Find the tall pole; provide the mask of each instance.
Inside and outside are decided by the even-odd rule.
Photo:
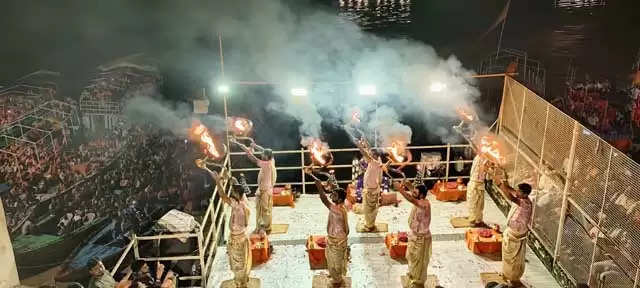
[[[230,156],[231,150],[229,133],[228,120],[227,94],[230,92],[223,93],[223,102],[225,121],[226,144],[228,152],[227,154],[228,160],[228,165],[229,172],[231,169],[231,161]],[[218,34],[219,49],[220,65],[222,79],[225,79],[224,62],[223,52],[222,45],[222,34],[220,31]]]
[[[506,7],[506,13],[504,16],[504,17],[501,30],[499,37],[498,45],[496,55],[496,60],[499,55],[504,30],[507,18],[508,12],[510,8],[510,4],[511,0],[509,0]]]

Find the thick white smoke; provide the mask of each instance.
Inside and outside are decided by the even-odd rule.
[[[276,83],[275,90],[283,103],[273,103],[269,108],[288,114],[301,121],[300,132],[303,136],[320,137],[322,121],[337,124],[348,124],[350,111],[355,107],[362,110],[362,122],[374,120],[373,113],[384,115],[394,111],[394,117],[385,118],[382,124],[380,116],[375,124],[369,123],[366,127],[379,126],[381,136],[388,134],[388,130],[400,129],[403,138],[410,137],[411,133],[407,126],[400,124],[398,115],[410,114],[420,116],[427,129],[434,131],[442,128],[433,125],[432,116],[455,116],[454,110],[456,106],[470,103],[479,93],[470,77],[474,73],[463,68],[460,62],[453,56],[443,59],[429,46],[414,41],[385,39],[363,32],[354,24],[346,22],[333,13],[300,7],[293,9],[278,1],[248,0],[240,9],[231,4],[223,8],[224,16],[217,18],[215,28],[222,31],[225,42],[230,48],[225,50],[225,66],[228,70],[227,77],[233,80],[258,80]],[[376,95],[358,95],[358,85],[376,85]],[[291,96],[290,89],[297,87],[308,88],[308,96]]]

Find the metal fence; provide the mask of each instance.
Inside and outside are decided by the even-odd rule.
[[[593,287],[639,287],[640,239],[640,190],[633,188],[640,177],[640,165],[632,160],[576,121],[556,108],[512,78],[505,76],[504,90],[499,119],[499,135],[506,141],[505,153],[508,157],[506,168],[512,185],[524,181],[531,183],[535,189],[535,205],[531,230],[552,257],[552,266],[562,270],[574,284],[588,282]]]

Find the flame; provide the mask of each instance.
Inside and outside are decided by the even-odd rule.
[[[391,146],[386,149],[391,153],[392,159],[395,162],[402,162],[406,159],[405,158],[402,154],[404,151],[404,146],[403,144],[397,141],[393,141],[395,142],[392,142]]]
[[[473,112],[469,109],[464,107],[460,107],[456,108],[456,111],[461,118],[466,121],[474,121],[475,117]]]
[[[356,123],[360,123],[360,113],[358,111],[354,111],[352,114],[352,120]]]
[[[229,120],[228,125],[229,129],[233,132],[234,135],[239,136],[247,136],[253,127],[253,123],[249,120],[245,118],[239,117],[231,117]]]
[[[215,143],[208,130],[203,124],[198,123],[193,129],[193,132],[195,136],[199,137],[199,140],[204,144],[205,148],[205,153],[210,156],[214,158],[220,158],[221,154],[215,146]]]
[[[503,157],[501,154],[499,147],[499,143],[493,137],[487,136],[482,136],[480,140],[480,152],[485,154],[493,158],[496,162],[500,163],[503,161]]]
[[[327,160],[323,157],[329,152],[327,150],[328,146],[320,140],[318,139],[313,139],[309,145],[308,144],[308,149],[309,149],[311,153],[312,161],[322,166],[327,164]]]

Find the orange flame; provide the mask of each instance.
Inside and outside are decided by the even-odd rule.
[[[402,162],[406,159],[405,158],[402,154],[404,151],[404,146],[403,144],[397,141],[393,141],[395,142],[392,142],[391,146],[386,149],[390,152],[390,153],[392,157],[391,157],[394,162]]]
[[[324,156],[329,152],[327,150],[328,146],[319,139],[312,139],[310,143],[308,144],[308,148],[311,153],[312,161],[322,166],[326,165],[327,161]]]
[[[480,140],[480,152],[485,154],[491,157],[494,161],[498,163],[502,163],[503,161],[503,157],[501,154],[498,141],[496,141],[493,137],[487,136],[482,136]]]
[[[466,121],[473,121],[475,118],[474,114],[471,110],[464,107],[460,107],[456,108],[456,111],[461,118]]]
[[[352,120],[356,123],[360,123],[360,113],[358,111],[354,111],[352,114]]]
[[[193,129],[193,132],[195,136],[199,137],[199,140],[204,144],[205,148],[205,153],[210,156],[214,158],[220,158],[221,154],[216,147],[214,141],[209,132],[207,128],[202,124],[198,123]]]
[[[245,118],[239,117],[232,117],[229,119],[228,126],[231,131],[232,131],[235,136],[247,136],[253,127],[253,123],[249,120]]]

